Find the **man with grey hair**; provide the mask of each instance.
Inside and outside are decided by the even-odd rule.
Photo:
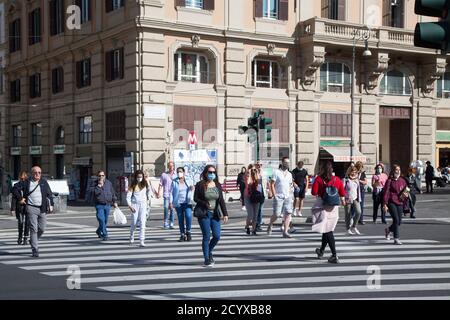
[[[53,212],[53,207],[54,205],[52,192],[48,183],[45,179],[42,178],[42,171],[40,167],[36,166],[31,169],[31,178],[18,183],[17,188],[14,188],[15,196],[19,199],[21,204],[26,205],[26,210],[30,225],[30,242],[32,250],[32,257],[39,257],[38,239],[41,237],[45,230],[46,224],[46,216],[47,212]]]

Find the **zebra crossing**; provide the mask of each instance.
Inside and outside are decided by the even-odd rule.
[[[395,246],[380,236],[349,236],[344,233],[335,233],[341,264],[331,265],[325,260],[318,260],[313,250],[320,245],[320,236],[306,228],[299,229],[292,239],[283,239],[276,230],[271,237],[262,233],[256,237],[245,235],[242,226],[223,226],[221,239],[214,253],[216,264],[213,269],[202,268],[201,233],[198,228],[193,230],[193,242],[177,242],[179,231],[147,228],[146,248],[128,245],[129,228],[125,227],[110,227],[110,241],[104,242],[98,240],[93,227],[73,227],[68,224],[50,227],[40,242],[40,259],[31,259],[29,246],[17,246],[15,230],[0,230],[0,263],[66,281],[69,276],[68,267],[78,266],[81,272],[81,290],[98,289],[108,292],[126,294],[134,298],[155,300],[166,299],[188,300],[193,299],[399,299],[450,299],[450,245],[427,239],[405,239],[402,246]]]

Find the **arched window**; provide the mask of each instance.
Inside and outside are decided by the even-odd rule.
[[[56,131],[55,140],[55,144],[58,145],[64,145],[65,138],[65,134],[64,129],[62,126],[59,126]]]
[[[267,59],[259,58],[255,58],[252,63],[252,86],[258,87],[273,88],[282,88],[282,83],[283,73],[282,69],[277,61]]]
[[[174,80],[177,81],[197,83],[210,83],[210,64],[207,56],[199,53],[193,52],[186,52],[178,51],[174,56]]]
[[[450,98],[450,72],[446,72],[437,82],[437,97],[439,98],[443,98],[447,99]]]
[[[349,93],[351,90],[351,76],[350,69],[345,65],[341,63],[326,63],[321,66],[321,73],[320,75],[321,79],[320,83],[321,87],[321,91],[330,92],[334,92]]]
[[[390,95],[411,95],[412,92],[411,87],[409,80],[406,75],[401,72],[396,70],[393,70],[388,72],[383,78],[380,85],[380,93]]]

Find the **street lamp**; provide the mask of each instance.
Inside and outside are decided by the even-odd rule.
[[[353,42],[352,49],[352,59],[351,82],[351,132],[350,155],[350,162],[354,161],[353,160],[353,155],[355,143],[354,140],[354,94],[355,72],[356,47],[358,41],[364,40],[365,44],[365,49],[362,55],[364,58],[371,57],[372,54],[368,47],[368,41],[370,37],[370,30],[355,29],[352,33],[352,38]]]

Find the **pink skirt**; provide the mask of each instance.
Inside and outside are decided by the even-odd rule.
[[[322,198],[318,197],[316,201],[312,208],[312,223],[313,221],[312,230],[314,232],[321,233],[321,234],[330,232],[335,230],[337,224],[339,219],[339,206],[329,207],[324,207]]]

